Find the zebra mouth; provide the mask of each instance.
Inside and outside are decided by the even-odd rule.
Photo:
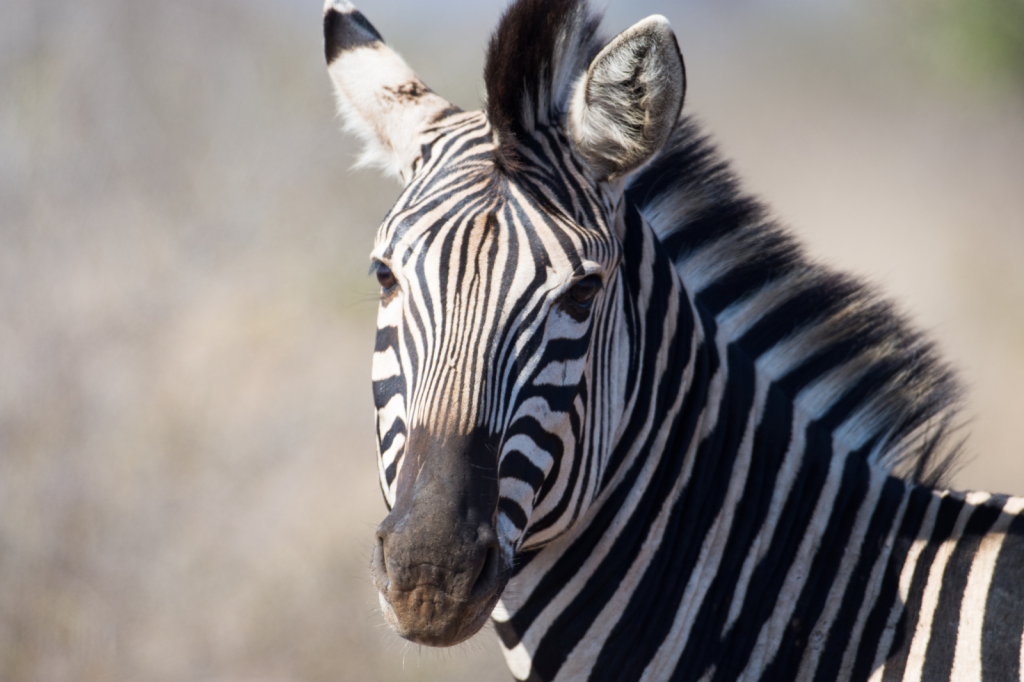
[[[498,503],[497,450],[492,433],[478,427],[468,433],[437,435],[416,427],[409,434],[403,467],[398,479],[394,506],[377,529],[371,572],[387,621],[400,636],[420,644],[442,647],[460,643],[475,634],[490,616],[509,578],[510,569],[494,526]]]
[[[402,637],[419,644],[437,647],[453,646],[470,638],[480,630],[492,612],[508,580],[509,572],[503,565],[502,554],[497,546],[488,547],[482,564],[466,568],[448,563],[441,565],[430,563],[408,563],[386,557],[383,540],[379,536],[371,567],[374,583],[378,590],[382,610],[389,625]]]

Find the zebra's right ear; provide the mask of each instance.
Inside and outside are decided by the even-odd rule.
[[[376,166],[406,182],[411,178],[423,144],[433,139],[429,131],[433,122],[458,109],[425,86],[398,54],[387,47],[379,33],[348,0],[326,0],[324,7],[324,24],[325,54],[329,72],[335,87],[338,109],[346,129],[360,137],[365,146],[357,166]]]
[[[664,16],[654,15],[637,23],[617,36],[598,53],[577,85],[568,112],[569,131],[576,147],[601,179],[621,178],[635,170],[652,158],[669,139],[680,114],[686,87],[683,61],[674,33]]]

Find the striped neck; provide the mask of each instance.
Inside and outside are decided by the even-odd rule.
[[[757,299],[721,306],[721,293],[710,287],[694,296],[687,291],[680,270],[635,207],[626,206],[621,279],[622,302],[616,322],[618,350],[628,359],[621,381],[627,388],[615,440],[601,466],[601,492],[569,532],[549,543],[520,553],[504,597],[493,615],[512,672],[518,679],[587,679],[598,669],[602,679],[637,679],[637,665],[659,680],[681,670],[708,672],[708,679],[740,679],[749,671],[795,674],[808,658],[776,656],[776,651],[803,651],[811,640],[824,647],[824,634],[810,631],[815,622],[830,624],[842,610],[844,629],[834,648],[861,632],[871,613],[857,615],[858,603],[842,599],[842,591],[856,578],[859,590],[877,593],[901,568],[887,556],[895,537],[915,539],[921,524],[903,518],[944,495],[903,481],[873,459],[878,441],[855,428],[862,401],[849,368],[800,372],[764,361],[764,351],[745,340],[760,318],[749,311]],[[874,642],[869,654],[823,659],[822,668],[851,670],[889,643]],[[876,548],[859,556],[843,554],[847,544]],[[811,575],[826,575],[819,590],[804,589]]]

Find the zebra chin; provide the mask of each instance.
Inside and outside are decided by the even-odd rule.
[[[371,572],[378,594],[382,611],[390,627],[400,636],[415,643],[436,647],[447,647],[461,643],[476,634],[483,626],[491,614],[507,583],[509,572],[503,564],[502,552],[490,546],[480,567],[469,566],[468,573],[426,563],[403,569],[392,562],[385,563],[382,543],[378,541],[372,561]],[[472,586],[466,594],[464,586],[468,584]]]

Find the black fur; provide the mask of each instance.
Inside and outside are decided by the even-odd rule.
[[[342,13],[332,9],[326,12],[324,16],[325,54],[327,64],[331,64],[342,51],[371,45],[377,42],[384,43],[383,39],[370,22],[358,11]]]
[[[578,31],[586,53],[583,68],[600,49],[602,43],[596,38],[601,16],[590,11],[585,0],[519,0],[508,7],[490,41],[484,73],[487,96],[486,113],[494,131],[498,148],[495,155],[498,166],[507,171],[516,171],[520,162],[516,150],[516,139],[525,134],[529,124],[521,119],[527,98],[533,107],[546,98],[555,110],[547,112],[555,119],[565,112],[556,110],[565,103],[551,100],[552,76],[552,62],[559,48],[559,37]]]
[[[688,214],[683,225],[654,225],[671,257],[678,261],[707,243],[742,233],[756,255],[699,293],[698,302],[721,310],[771,280],[798,269],[814,269],[817,281],[813,291],[813,305],[791,305],[785,324],[789,332],[822,322],[828,310],[845,310],[841,317],[826,322],[835,332],[833,342],[818,354],[829,357],[807,359],[805,372],[813,372],[816,364],[832,366],[837,353],[847,357],[873,351],[877,357],[870,372],[876,384],[865,393],[864,401],[875,400],[887,405],[883,450],[896,453],[888,460],[907,481],[940,486],[956,465],[961,445],[950,442],[960,391],[952,372],[940,361],[932,346],[865,284],[811,263],[798,243],[768,217],[768,208],[742,191],[734,175],[696,125],[684,118],[663,151],[629,182],[628,198],[642,210],[669,195],[681,194],[699,199],[700,211]],[[534,107],[546,100],[552,109],[546,113],[553,124],[561,121],[566,103],[552,93],[552,64],[566,34],[579,31],[583,70],[605,44],[597,32],[601,17],[589,9],[586,0],[518,0],[508,7],[490,41],[484,75],[488,98],[486,112],[496,139],[495,162],[504,172],[516,172],[522,163],[517,150],[531,127],[529,103]]]
[[[631,181],[626,196],[643,212],[668,196],[686,197],[692,206],[681,225],[652,224],[672,258],[678,261],[714,241],[742,234],[751,256],[699,292],[690,292],[698,306],[709,306],[713,315],[769,282],[796,270],[812,272],[817,284],[779,307],[779,315],[769,314],[761,323],[785,316],[782,336],[812,325],[826,325],[832,333],[829,345],[792,372],[814,371],[817,356],[831,356],[830,367],[837,356],[848,359],[868,352],[875,357],[867,374],[873,381],[863,398],[884,404],[884,424],[879,433],[883,450],[894,454],[885,459],[907,480],[932,486],[941,485],[956,463],[961,446],[950,442],[960,391],[952,372],[940,361],[932,345],[922,338],[893,308],[862,283],[812,263],[800,247],[784,230],[768,218],[768,209],[742,191],[735,177],[694,123],[684,117],[664,150]],[[776,335],[771,329],[761,329],[757,334]],[[814,301],[800,306],[799,300],[808,296]],[[756,357],[756,347],[747,350]],[[749,345],[746,338],[738,342]]]

